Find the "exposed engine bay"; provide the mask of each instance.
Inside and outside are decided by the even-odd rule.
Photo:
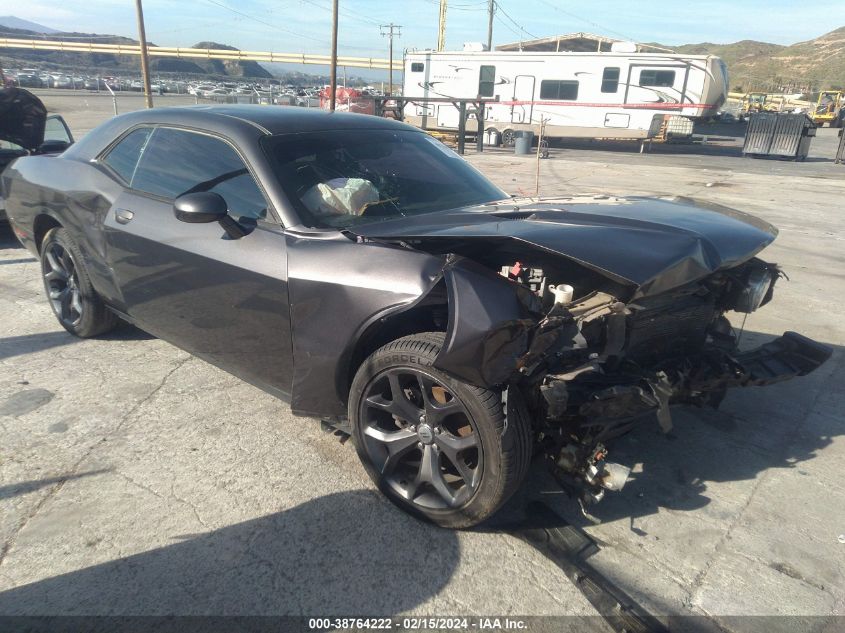
[[[560,278],[555,270],[518,262],[500,268],[501,275],[531,291],[539,301],[543,316],[532,334],[527,353],[520,359],[518,383],[533,413],[539,445],[562,486],[576,492],[586,515],[585,504],[602,500],[606,490],[621,490],[631,469],[608,461],[607,441],[625,433],[649,416],[654,416],[665,433],[672,429],[670,404],[688,404],[717,408],[729,387],[770,384],[808,373],[829,358],[830,349],[792,332],[751,352],[740,352],[737,332],[725,315],[729,311],[747,315],[770,301],[778,278],[785,276],[778,266],[753,258],[744,264],[661,295],[631,299],[594,289],[595,279]]]

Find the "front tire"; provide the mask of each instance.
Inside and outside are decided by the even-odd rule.
[[[529,466],[532,446],[530,424],[516,389],[509,390],[507,417],[504,413],[501,393],[467,384],[433,367],[433,363],[444,341],[444,333],[433,332],[407,336],[385,345],[365,360],[354,377],[349,400],[349,412],[354,444],[367,473],[386,496],[404,510],[446,528],[467,528],[480,523],[495,513],[520,486]]]
[[[90,278],[78,247],[64,228],[58,227],[49,231],[42,240],[40,257],[45,290],[48,300],[59,323],[70,333],[83,338],[93,337],[111,330],[116,326],[118,319],[105,305],[91,284]]]

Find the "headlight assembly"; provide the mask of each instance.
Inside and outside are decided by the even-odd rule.
[[[773,271],[769,267],[763,266],[751,268],[748,274],[745,283],[736,296],[733,309],[738,312],[749,313],[753,312],[760,307],[766,298],[775,278]]]

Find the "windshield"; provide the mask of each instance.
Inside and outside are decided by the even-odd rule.
[[[497,201],[508,197],[454,152],[427,134],[416,131],[359,129],[338,131],[305,133],[272,137],[264,142],[264,148],[279,180],[306,225],[324,228],[344,228],[359,224]]]

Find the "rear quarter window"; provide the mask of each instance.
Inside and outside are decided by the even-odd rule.
[[[110,150],[100,162],[106,165],[122,179],[128,186],[131,182],[141,154],[149,138],[152,128],[139,128],[129,133]]]

